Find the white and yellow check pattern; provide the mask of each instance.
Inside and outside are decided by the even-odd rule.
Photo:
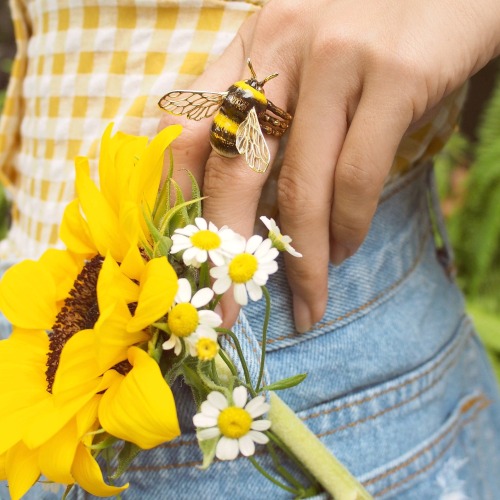
[[[7,238],[0,245],[0,259],[37,258],[48,246],[57,244],[59,224],[66,204],[74,198],[74,181],[73,160],[78,154],[97,158],[97,141],[108,123],[114,121],[115,129],[134,134],[154,136],[162,112],[156,103],[167,91],[188,86],[227,46],[246,17],[265,1],[192,0],[11,0],[11,8],[18,48],[0,127],[0,179],[9,189],[14,205],[12,227]],[[441,148],[456,121],[462,99],[451,98],[434,121],[404,140],[395,163],[395,171],[405,171],[410,165]],[[274,203],[272,196],[264,202],[270,208]]]

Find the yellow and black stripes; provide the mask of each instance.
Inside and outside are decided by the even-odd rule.
[[[211,129],[210,136],[210,142],[214,150],[221,155],[227,157],[233,157],[240,154],[236,147],[236,134],[241,123],[247,118],[248,114],[252,108],[256,109],[257,115],[264,113],[267,107],[267,100],[262,90],[255,79],[237,82],[228,89],[228,93],[214,119]]]

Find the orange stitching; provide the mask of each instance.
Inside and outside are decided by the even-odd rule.
[[[375,420],[377,418],[414,400],[432,388],[444,377],[446,373],[457,360],[453,359],[446,366],[440,376],[436,378],[433,382],[409,398],[400,402],[377,413],[364,418],[325,432],[318,435],[318,437],[322,437],[333,434],[369,421]]]
[[[449,351],[445,353],[441,360],[435,362],[426,370],[420,374],[416,375],[401,383],[395,386],[392,386],[358,400],[347,403],[338,407],[320,411],[304,417],[303,420],[306,420],[320,416],[325,415],[363,404],[381,396],[402,388],[426,376],[430,373],[437,367],[443,364],[443,361],[451,355],[461,344],[461,342],[457,342]],[[472,331],[471,329],[466,334],[471,335]],[[451,365],[452,363],[445,368],[444,373]],[[443,373],[441,377],[445,374]]]
[[[486,408],[491,403],[485,398],[487,404],[483,404],[477,408],[471,417],[463,421],[458,420],[453,430],[456,431],[450,441],[436,457],[423,468],[411,474],[405,478],[393,484],[374,494],[374,496],[381,496],[393,489],[398,487],[430,469],[437,461],[441,459],[444,455],[452,446],[460,430],[477,418],[480,412]]]
[[[420,261],[427,242],[432,232],[428,231],[422,239],[418,254],[411,266],[404,275],[390,286],[382,291],[368,302],[350,311],[345,314],[327,322],[318,324],[315,330],[317,331],[348,318],[353,315],[364,310],[376,302],[396,288],[414,271]],[[278,341],[287,339],[300,337],[304,338],[304,334],[296,332],[291,332],[291,333],[283,335],[279,337],[267,339],[267,343],[271,344]]]

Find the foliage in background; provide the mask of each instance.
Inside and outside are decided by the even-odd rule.
[[[477,133],[478,139],[474,146],[458,133],[454,136],[436,162],[436,169],[446,218],[451,241],[454,248],[460,284],[467,298],[468,309],[483,340],[489,350],[490,356],[500,381],[500,77],[499,75],[493,94],[485,108]]]

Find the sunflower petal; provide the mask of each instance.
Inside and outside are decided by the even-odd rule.
[[[111,486],[106,484],[103,479],[102,473],[98,464],[83,444],[78,444],[72,468],[72,474],[76,482],[84,489],[92,495],[100,497],[108,497],[117,495],[122,491],[128,488],[128,483],[120,487]]]
[[[151,259],[146,265],[143,273],[141,277],[140,288],[140,293],[137,307],[134,316],[127,326],[127,331],[131,332],[141,330],[152,324],[168,312],[173,302],[178,290],[178,281],[176,273],[165,257]]]
[[[166,383],[157,364],[147,353],[136,347],[130,347],[128,358],[133,367],[131,371],[117,383],[110,387],[103,396],[99,408],[99,420],[103,428],[109,433],[114,436],[136,444],[143,449],[149,449],[180,435],[180,431],[174,399],[170,388]]]
[[[83,217],[80,211],[80,201],[76,198],[66,206],[59,231],[59,236],[69,250],[76,253],[89,257],[98,253],[97,248],[93,241],[87,221]]]
[[[22,443],[20,443],[7,453],[6,460],[6,473],[9,484],[9,491],[12,500],[16,500],[21,498],[37,480],[40,474],[40,470],[38,466],[38,450],[30,450]]]
[[[57,288],[53,277],[50,273],[41,263],[30,260],[25,260],[15,265],[6,271],[0,285],[0,309],[12,324],[21,328],[30,329],[51,329],[57,313],[56,303],[57,295]]]

